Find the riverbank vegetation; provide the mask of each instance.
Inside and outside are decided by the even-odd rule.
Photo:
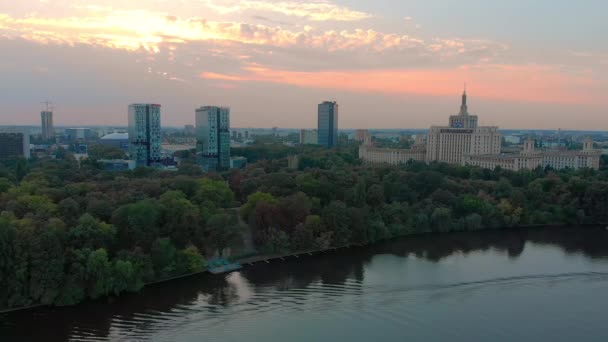
[[[67,154],[63,160],[5,162],[0,169],[0,309],[38,304],[71,305],[87,299],[139,290],[145,283],[204,270],[206,258],[239,242],[244,231],[249,231],[258,253],[278,253],[366,243],[410,234],[506,228],[532,224],[608,223],[608,172],[587,170],[577,172],[545,170],[514,172],[434,164],[411,163],[403,166],[370,167],[362,165],[356,157],[357,145],[348,145],[335,152],[313,147],[294,148],[272,145],[254,145],[233,153],[250,157],[251,162],[247,169],[203,176],[192,164],[184,164],[177,173],[143,169],[120,173],[103,172],[94,160],[84,161],[80,165]],[[286,156],[299,154],[300,164],[296,170],[288,168]]]

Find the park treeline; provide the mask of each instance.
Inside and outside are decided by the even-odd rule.
[[[143,168],[127,172],[113,173],[102,171],[94,159],[77,163],[68,152],[60,159],[4,162],[0,169],[0,309],[40,304],[70,305],[104,296],[137,291],[147,283],[204,270],[208,257],[243,242],[243,236],[251,236],[259,253],[280,253],[323,249],[353,244],[363,244],[411,234],[498,229],[535,224],[575,224],[608,222],[608,172],[588,170],[559,172],[548,169],[514,172],[435,164],[411,163],[399,166],[365,166],[356,158],[356,144],[329,151],[313,147],[292,148],[270,145],[255,145],[232,152],[247,156],[254,161],[245,169],[205,175],[188,157],[176,173]],[[289,168],[285,156],[299,154],[300,164],[296,169]]]

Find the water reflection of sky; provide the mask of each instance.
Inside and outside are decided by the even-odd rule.
[[[330,255],[255,266],[226,276],[199,276],[147,288],[142,294],[125,296],[110,303],[91,303],[68,309],[43,309],[2,317],[0,327],[2,341],[132,340],[177,341],[333,341],[343,339],[351,341],[387,340],[522,341],[550,340],[555,341],[603,341],[606,333],[602,319],[608,299],[596,294],[608,292],[608,233],[604,231],[537,230],[443,235],[411,238],[358,249],[345,250]],[[39,323],[37,329],[29,329],[33,320]]]

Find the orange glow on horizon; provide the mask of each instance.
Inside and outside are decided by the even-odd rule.
[[[439,70],[385,70],[341,71],[299,71],[275,70],[257,65],[251,65],[243,69],[247,72],[243,74],[222,74],[211,72],[202,72],[200,78],[230,82],[269,82],[309,88],[334,89],[355,92],[365,92],[391,94],[410,94],[436,96],[453,96],[455,86],[466,80],[473,84],[475,96],[500,100],[509,100],[529,102],[540,102],[570,104],[580,104],[599,103],[602,99],[586,89],[595,86],[595,81],[588,78],[565,75],[550,67],[534,65],[489,65]]]

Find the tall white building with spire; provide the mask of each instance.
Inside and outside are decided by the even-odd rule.
[[[601,151],[594,149],[594,142],[589,139],[585,140],[583,150],[576,151],[554,150],[536,150],[534,140],[528,139],[522,147],[521,153],[501,153],[502,137],[496,126],[478,126],[478,117],[468,112],[467,96],[465,87],[459,114],[450,116],[448,126],[431,126],[425,144],[422,138],[417,138],[417,142],[412,149],[398,149],[376,148],[367,140],[359,149],[359,157],[365,162],[375,164],[404,164],[410,161],[443,162],[451,164],[475,166],[490,169],[498,167],[508,170],[516,171],[524,169],[534,169],[538,167],[551,167],[555,169],[571,168],[572,169],[589,168],[597,170],[600,166]]]
[[[465,156],[473,155],[492,154],[499,154],[501,150],[501,141],[502,137],[496,126],[478,126],[478,117],[469,113],[468,109],[466,88],[462,96],[460,111],[457,115],[450,116],[448,126],[432,126],[429,131],[426,147],[426,158],[427,162],[431,162],[436,161],[464,165],[465,163]]]

